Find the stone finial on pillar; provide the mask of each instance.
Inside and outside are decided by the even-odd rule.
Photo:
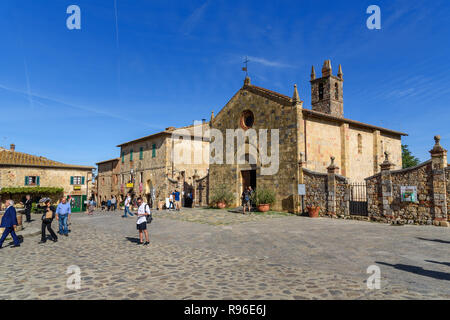
[[[334,163],[335,159],[335,157],[333,156],[330,157],[331,162],[329,166],[327,168],[328,173],[332,173],[337,174],[339,173],[339,167]]]
[[[447,166],[447,150],[442,147],[440,143],[441,138],[439,134],[434,137],[435,143],[435,144],[431,150],[429,151],[431,155],[432,159],[433,169],[445,169]]]
[[[316,75],[314,66],[312,66],[311,75],[311,80],[315,80],[316,79]]]
[[[393,163],[389,161],[389,153],[386,151],[385,153],[384,151],[385,159],[380,165],[382,171],[390,171],[394,165]]]
[[[304,152],[300,152],[299,157],[299,166],[301,167],[305,167],[306,165],[305,157]]]

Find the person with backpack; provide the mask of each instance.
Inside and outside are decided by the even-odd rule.
[[[249,189],[247,188],[243,191],[242,195],[243,207],[243,214],[245,214],[246,210],[246,206],[248,209],[250,213],[251,207],[250,198],[251,194]]]
[[[151,223],[152,218],[150,208],[148,204],[142,201],[144,200],[140,196],[137,200],[138,208],[137,217],[137,229],[139,232],[139,240],[138,245],[142,244],[147,246],[150,242],[149,241],[149,236],[147,228],[147,223]],[[144,244],[143,239],[143,234],[145,234],[145,237],[146,241]]]

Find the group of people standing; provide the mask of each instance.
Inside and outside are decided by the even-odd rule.
[[[115,196],[114,195],[109,199],[105,201],[104,199],[101,203],[101,208],[102,210],[111,211],[116,211],[117,209],[117,200]]]
[[[47,239],[47,235],[46,232],[48,231],[50,235],[50,239],[54,242],[58,242],[58,238],[52,227],[52,223],[55,218],[59,223],[59,228],[58,232],[60,235],[68,237],[70,231],[68,227],[70,220],[71,210],[71,206],[65,197],[62,197],[59,204],[55,207],[51,205],[51,200],[47,198],[44,200],[43,213],[41,217],[42,222],[41,227],[41,239],[40,244],[46,243]],[[14,243],[13,247],[20,247],[20,242],[19,237],[15,234],[15,229],[18,225],[17,214],[13,200],[6,200],[6,210],[1,220],[0,227],[4,228],[4,231],[0,239],[0,248],[1,248],[7,236],[11,234]],[[26,222],[31,223],[31,211],[32,205],[31,196],[27,194],[26,199],[23,203],[25,210]]]
[[[41,234],[41,241],[38,243],[42,244],[47,241],[46,230],[50,233],[51,240],[54,242],[58,242],[58,238],[53,230],[51,226],[53,221],[55,218],[59,223],[59,228],[58,232],[60,235],[68,237],[70,231],[68,227],[70,220],[71,211],[71,207],[70,203],[68,203],[66,198],[62,197],[60,202],[56,208],[51,204],[51,200],[47,199],[44,203],[44,212],[41,218],[42,219]]]
[[[166,204],[166,208],[169,210],[174,210],[179,211],[181,208],[180,193],[178,190],[174,190],[169,196],[169,204],[168,209]]]

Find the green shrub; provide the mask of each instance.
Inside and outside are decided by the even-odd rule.
[[[253,204],[257,205],[266,204],[273,205],[275,202],[275,192],[272,190],[264,188],[257,188],[253,193],[251,199]]]
[[[64,192],[64,188],[52,187],[5,187],[0,190],[0,197],[2,201],[8,198],[12,199],[18,204],[23,201],[24,195],[30,194],[33,202],[42,198],[45,197],[51,198],[53,202],[57,201],[59,199],[63,196]]]
[[[221,184],[214,189],[210,198],[210,204],[214,206],[221,202],[225,203],[228,206],[234,203],[235,197],[234,195],[225,184]]]

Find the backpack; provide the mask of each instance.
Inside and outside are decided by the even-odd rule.
[[[145,206],[145,209],[147,209],[147,206],[149,208],[150,212],[150,214],[146,216],[146,221],[149,225],[152,221],[153,220],[151,211],[147,203]]]

